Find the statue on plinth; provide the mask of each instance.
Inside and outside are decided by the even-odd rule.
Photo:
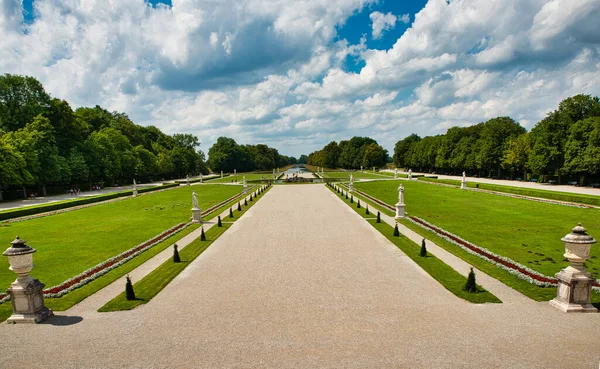
[[[190,183],[189,175],[186,175],[186,182],[189,187]]]
[[[133,181],[133,197],[137,197],[138,195],[137,183],[136,182],[134,178]]]
[[[203,175],[204,174],[200,173],[200,183],[203,183]]]
[[[192,201],[193,209],[197,209],[199,208],[197,195],[195,189],[192,193]]]
[[[409,181],[411,178],[412,180],[412,171],[409,167],[408,176]]]
[[[394,179],[398,179],[398,170],[396,167],[394,174]]]
[[[466,189],[466,173],[464,170],[463,173],[461,184],[461,189]]]
[[[404,204],[404,188],[402,184],[400,184],[399,188],[398,186],[399,198],[399,204]]]

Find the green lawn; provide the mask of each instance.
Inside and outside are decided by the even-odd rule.
[[[124,310],[129,310],[141,304],[147,303],[163,289],[180,273],[193,261],[201,254],[232,225],[232,223],[245,213],[257,200],[252,200],[247,206],[241,205],[241,211],[234,210],[234,218],[225,218],[226,222],[223,222],[222,227],[213,226],[205,233],[206,237],[206,241],[202,241],[198,238],[181,250],[179,251],[181,262],[176,264],[170,259],[166,261],[161,265],[139,281],[133,281],[136,300],[127,300],[124,291],[99,309],[100,312],[106,312]]]
[[[243,177],[245,176],[247,181],[258,181],[264,178],[264,179],[269,180],[273,180],[272,172],[268,173],[238,173],[234,177],[233,173],[229,176],[222,178],[215,179],[210,181],[212,183],[227,183],[236,182],[243,183]]]
[[[477,187],[483,190],[485,190],[515,194],[532,197],[579,203],[600,206],[600,191],[598,191],[598,196],[565,192],[546,190],[541,189],[517,187],[495,184],[477,182],[473,180],[467,181],[467,187],[475,188]],[[420,177],[419,180],[423,181],[447,184],[460,187],[461,181],[457,180]]]
[[[407,213],[421,218],[497,254],[508,257],[550,277],[569,264],[563,257],[564,245],[560,240],[580,221],[593,237],[600,238],[600,209],[584,209],[550,204],[446,187],[434,186],[416,181],[404,181],[406,209]],[[390,204],[397,203],[397,182],[380,181],[354,184],[357,188]],[[592,257],[586,264],[588,269],[597,279],[600,275],[599,248],[593,246],[591,252]]]
[[[339,178],[349,180],[350,174],[353,174],[354,179],[387,179],[387,175],[377,173],[372,175],[372,172],[362,172],[358,171],[352,172],[349,171],[345,172],[329,172],[325,171],[325,177],[334,178]]]
[[[206,184],[201,186],[184,186],[167,191],[119,201],[41,218],[16,223],[4,224],[0,228],[0,239],[7,248],[17,234],[30,245],[38,250],[34,255],[35,267],[31,274],[50,287],[58,284],[113,256],[133,247],[175,225],[189,220],[191,216],[191,191],[196,189],[200,206],[205,209],[226,199],[240,192],[240,186],[223,186]],[[7,259],[3,256],[0,260],[0,287],[3,291],[15,278],[15,274],[9,271]]]
[[[384,222],[378,223],[372,218],[377,214],[376,210],[367,215],[363,203],[360,209],[357,208],[357,199],[355,198],[353,203],[350,203],[350,199],[346,200],[344,195],[338,194],[348,205],[364,218],[369,218],[368,222],[401,250],[443,286],[455,295],[468,301],[474,303],[497,303],[501,302],[498,298],[478,285],[478,293],[470,293],[464,290],[467,278],[456,271],[441,260],[430,254],[426,257],[419,256],[420,246],[401,234],[399,237],[394,237],[393,232],[394,228]],[[332,190],[335,194],[337,191]]]

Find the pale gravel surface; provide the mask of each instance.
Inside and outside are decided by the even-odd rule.
[[[392,368],[598,368],[600,353],[597,342],[600,330],[600,314],[574,315],[563,314],[546,304],[496,304],[474,305],[456,298],[425,273],[322,185],[288,185],[275,187],[267,194],[149,304],[128,312],[83,314],[81,322],[66,326],[57,325],[69,322],[69,318],[54,317],[46,324],[34,326],[0,324],[0,352],[4,353],[0,366],[15,368]],[[16,343],[30,349],[18,351]]]

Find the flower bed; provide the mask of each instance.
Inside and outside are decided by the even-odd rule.
[[[496,254],[482,247],[478,246],[417,217],[407,215],[406,219],[423,228],[434,233],[438,236],[459,247],[469,253],[477,256],[516,276],[533,284],[543,287],[549,287],[556,286],[557,282],[556,278],[547,276],[529,268],[511,259]],[[394,211],[394,207],[359,190],[355,190],[356,192],[381,206]],[[595,280],[592,287],[595,291],[600,292],[600,280]]]
[[[112,270],[122,265],[169,237],[177,233],[191,225],[193,223],[189,222],[187,223],[181,223],[138,245],[118,255],[104,261],[72,278],[68,279],[60,284],[46,289],[43,291],[45,298],[58,298],[98,278]],[[244,195],[244,193],[240,193],[229,198],[213,206],[202,212],[202,216],[206,216],[228,203]],[[10,296],[3,292],[0,296],[0,304],[10,300]]]

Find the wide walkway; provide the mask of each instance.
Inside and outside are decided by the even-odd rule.
[[[499,304],[473,305],[455,297],[425,273],[323,185],[287,185],[275,187],[268,193],[151,302],[132,311],[112,313],[85,312],[79,317],[56,317],[41,325],[0,325],[0,351],[6,355],[0,367],[27,368],[417,368],[598,368],[600,357],[597,341],[600,330],[600,314],[572,315],[563,314],[545,303]]]

